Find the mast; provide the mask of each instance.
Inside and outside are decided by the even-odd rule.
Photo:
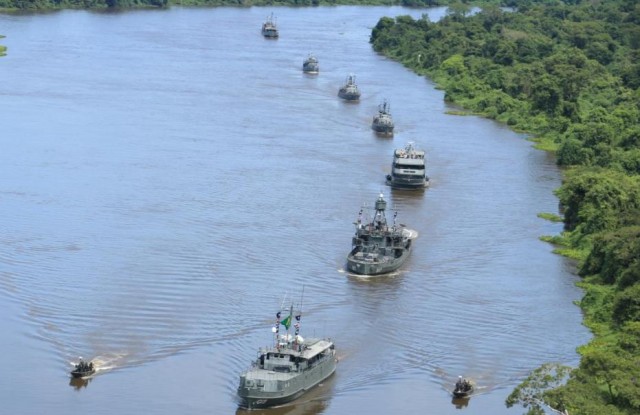
[[[276,319],[274,327],[273,326],[272,331],[274,334],[274,345],[279,351],[279,329],[281,313],[279,310],[276,314]]]
[[[302,310],[304,291],[304,286],[303,284],[300,303],[300,308],[298,312],[295,317],[296,322],[295,322],[294,326],[295,330],[294,339],[294,347],[297,348],[298,342],[299,333],[300,329],[300,325]]]
[[[384,196],[381,192],[378,198],[375,203],[375,210],[376,212],[374,218],[374,224],[380,227],[386,225],[386,221],[385,212],[387,203],[384,199]]]

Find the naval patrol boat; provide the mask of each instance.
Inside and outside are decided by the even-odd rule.
[[[253,363],[251,368],[241,374],[237,393],[239,400],[239,406],[248,409],[257,409],[281,405],[299,397],[334,373],[337,361],[334,344],[330,339],[311,338],[305,339],[299,335],[301,315],[300,311],[295,313],[292,305],[289,310],[283,312],[288,315],[285,319],[281,310],[277,312],[274,326],[271,330],[274,334],[274,345],[260,350],[257,358]],[[279,333],[282,325],[286,330],[285,334]],[[289,333],[290,326],[295,329],[294,334]]]
[[[382,104],[380,104],[378,108],[378,112],[373,118],[372,125],[372,129],[378,133],[385,135],[393,135],[394,123],[390,111],[390,106],[387,100],[384,100]]]
[[[415,148],[414,143],[410,141],[404,148],[396,149],[394,151],[391,169],[391,173],[386,176],[386,183],[393,188],[404,189],[423,189],[429,186],[429,179],[426,175],[425,170],[425,151]]]
[[[355,75],[351,74],[347,78],[345,84],[339,89],[338,94],[339,97],[347,101],[358,101],[360,97],[360,92],[355,80]]]
[[[403,224],[397,225],[396,221],[397,211],[394,215],[392,226],[387,223],[385,212],[387,203],[382,192],[375,203],[375,213],[371,220],[363,219],[363,209],[360,210],[357,221],[355,222],[356,232],[352,239],[352,249],[347,258],[347,267],[350,272],[363,275],[376,275],[389,273],[398,269],[406,260],[409,256],[412,248],[412,242],[417,236],[417,232],[407,228]]]
[[[306,73],[313,74],[317,74],[319,71],[319,63],[318,59],[313,55],[311,54],[304,60],[303,65],[303,72]]]
[[[275,39],[279,37],[279,33],[277,27],[273,14],[271,14],[263,24],[262,27],[262,35],[267,38]]]

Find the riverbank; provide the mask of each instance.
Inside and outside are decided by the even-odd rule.
[[[382,18],[372,31],[371,42],[375,50],[434,80],[445,92],[445,99],[470,111],[506,124],[515,130],[531,133],[538,148],[553,152],[557,157],[558,164],[566,168],[563,184],[557,191],[563,210],[565,232],[548,240],[560,245],[558,252],[580,260],[579,269],[585,294],[580,304],[585,314],[584,322],[594,333],[593,341],[579,349],[583,359],[565,385],[544,394],[548,405],[574,414],[611,412],[613,406],[621,414],[637,413],[640,408],[640,387],[635,381],[640,373],[640,240],[640,131],[637,126],[640,119],[639,99],[640,67],[637,60],[640,35],[637,31],[638,11],[625,1],[614,1],[596,5],[571,5],[560,3],[550,6],[521,4],[518,12],[505,12],[491,5],[472,17],[466,9],[452,10],[446,18],[434,24],[426,19],[415,20],[408,17]],[[540,400],[529,404],[533,409],[542,404]]]

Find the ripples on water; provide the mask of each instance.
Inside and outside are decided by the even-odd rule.
[[[270,344],[273,315],[284,293],[297,298],[304,286],[303,336],[331,335],[337,343],[340,362],[336,375],[313,395],[272,413],[408,412],[424,404],[439,414],[455,411],[447,391],[459,373],[476,379],[483,392],[466,410],[502,414],[505,395],[527,372],[545,361],[576,362],[575,347],[588,338],[572,300],[578,297],[569,265],[536,238],[560,229],[535,217],[538,212],[557,209],[552,191],[560,182],[554,162],[507,129],[483,119],[446,116],[441,94],[431,84],[371,51],[368,39],[372,27],[382,15],[410,14],[418,18],[425,10],[381,7],[276,8],[281,30],[279,41],[264,41],[258,31],[267,9],[180,9],[104,14],[71,11],[46,15],[0,17],[10,54],[2,60],[0,187],[0,277],[1,301],[16,312],[5,323],[17,340],[0,349],[5,356],[39,355],[44,384],[21,378],[21,364],[10,363],[9,410],[30,396],[28,413],[55,413],[99,407],[107,413],[145,409],[157,413],[234,412],[237,376],[250,362],[259,346]],[[409,262],[396,274],[378,278],[359,278],[343,271],[359,206],[371,204],[382,190],[401,221],[420,233]],[[427,151],[432,188],[424,192],[395,192],[383,186],[393,150],[411,140]],[[397,128],[394,139],[381,139],[371,132],[369,122],[382,98],[390,99]],[[62,381],[79,354],[96,360],[99,372],[86,382]],[[364,96],[358,105],[344,104],[335,95],[347,74],[355,73]],[[320,58],[321,74],[309,77],[301,73],[302,60],[311,52]],[[86,400],[72,398],[56,385],[93,394]],[[435,21],[443,9],[429,11]]]

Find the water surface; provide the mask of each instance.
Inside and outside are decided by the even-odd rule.
[[[561,182],[554,160],[534,149],[524,137],[486,119],[447,115],[442,93],[426,80],[372,51],[367,38],[381,16],[429,14],[436,21],[444,9],[419,10],[394,7],[322,7],[318,8],[186,9],[100,13],[69,11],[40,15],[0,15],[0,31],[9,54],[0,60],[0,302],[2,309],[0,400],[6,413],[55,415],[69,412],[183,414],[236,413],[235,390],[239,373],[248,366],[258,347],[270,344],[272,316],[285,294],[298,299],[304,286],[302,335],[331,335],[341,356],[336,375],[296,403],[268,412],[275,414],[420,413],[517,414],[522,410],[504,408],[504,399],[529,371],[548,361],[576,364],[575,348],[590,337],[573,302],[580,297],[573,266],[537,237],[560,232],[561,226],[537,218],[536,213],[558,211],[553,191]],[[402,222],[420,233],[411,258],[398,274],[374,279],[355,278],[343,272],[355,219],[363,203],[371,205],[382,191]],[[392,191],[384,185],[393,150],[411,140],[427,151],[431,189],[420,193]],[[395,138],[377,138],[370,128],[371,119],[384,98],[389,100],[396,125]],[[479,384],[479,393],[466,403],[452,402],[449,391],[458,375],[468,376]],[[85,382],[71,382],[67,373],[79,355],[95,359],[99,374]],[[340,102],[336,92],[349,73],[355,74],[363,96],[359,105]],[[272,10],[279,21],[280,40],[262,39],[260,25]],[[302,60],[311,52],[320,59],[320,73],[312,77],[301,72]]]

